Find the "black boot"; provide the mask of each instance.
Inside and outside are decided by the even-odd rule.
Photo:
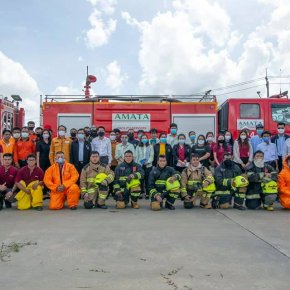
[[[103,204],[103,205],[96,204],[97,209],[98,208],[105,209],[109,208],[107,206]]]
[[[246,208],[242,205],[234,203],[234,208],[237,209],[242,210],[246,210]]]
[[[172,210],[175,210],[175,208],[171,203],[170,205],[167,201],[165,204],[165,208]]]

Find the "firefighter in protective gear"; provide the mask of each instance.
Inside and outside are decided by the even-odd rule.
[[[277,185],[277,173],[273,167],[268,164],[264,162],[264,153],[261,151],[256,151],[255,153],[253,162],[248,166],[246,168],[249,184],[246,195],[246,200],[245,204],[248,209],[259,209],[262,203],[265,210],[274,211],[273,205],[277,197],[278,190]]]
[[[135,209],[139,209],[140,207],[138,203],[138,199],[141,193],[141,181],[144,176],[144,172],[140,164],[134,162],[133,157],[133,153],[130,149],[124,153],[124,162],[121,163],[116,167],[115,172],[114,190],[115,194],[116,206],[117,209],[121,209],[125,208],[131,198],[131,207]]]
[[[184,208],[190,209],[194,206],[197,199],[200,199],[200,207],[210,209],[211,207],[210,201],[212,193],[215,191],[214,179],[210,171],[199,162],[199,155],[195,153],[191,155],[191,159],[190,164],[188,168],[184,169],[181,175],[181,197],[184,198]]]
[[[284,160],[283,163],[283,168],[278,177],[279,197],[281,205],[285,208],[290,209],[290,155],[287,155]]]
[[[160,209],[163,203],[163,199],[166,199],[165,207],[171,210],[175,210],[174,204],[175,200],[179,197],[180,193],[180,187],[181,187],[180,183],[181,177],[180,173],[173,168],[167,165],[166,156],[164,155],[159,155],[157,163],[157,166],[153,168],[149,175],[148,185],[149,189],[149,192],[151,200],[151,206],[150,204],[151,209],[155,211]]]
[[[71,164],[65,161],[63,152],[61,151],[56,153],[55,160],[57,161],[47,169],[45,173],[44,180],[45,185],[50,189],[50,197],[49,208],[52,210],[58,210],[63,208],[65,200],[66,198],[68,206],[72,210],[76,210],[77,208],[80,194],[80,190],[77,184],[78,179],[79,175],[74,165]]]
[[[234,208],[241,210],[245,210],[246,209],[243,205],[248,182],[247,180],[242,174],[240,167],[232,161],[232,154],[227,151],[224,155],[223,162],[219,166],[215,168],[214,179],[215,177],[216,190],[213,196],[212,201],[212,208],[218,208],[225,209],[230,207],[232,202],[232,196],[234,196]]]
[[[96,207],[103,209],[107,209],[107,206],[105,205],[105,201],[108,195],[109,185],[111,183],[114,181],[114,173],[109,166],[100,163],[100,157],[98,151],[93,151],[90,157],[90,161],[82,170],[80,180],[81,194],[84,200],[84,208],[89,209]]]

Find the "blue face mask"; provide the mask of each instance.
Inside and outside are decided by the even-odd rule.
[[[167,139],[163,137],[164,138],[160,138],[160,142],[162,143],[166,143],[167,141]]]
[[[77,135],[78,139],[84,139],[84,134],[80,133]]]
[[[59,157],[56,162],[59,164],[64,164],[64,158],[60,157]]]
[[[142,139],[141,141],[144,145],[148,143],[148,140],[146,139]]]
[[[171,134],[175,135],[176,133],[177,135],[177,129],[172,129],[174,128],[170,129]]]
[[[196,135],[191,135],[190,138],[190,140],[194,141],[196,139]]]
[[[269,143],[270,139],[269,137],[263,137],[263,141]]]
[[[263,132],[263,129],[257,129],[258,136],[259,134],[260,136]]]
[[[185,142],[185,140],[184,139],[180,139],[179,141],[178,139],[179,144],[184,144]]]

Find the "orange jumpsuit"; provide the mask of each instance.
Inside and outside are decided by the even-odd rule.
[[[49,209],[56,210],[64,208],[65,197],[67,199],[67,203],[70,208],[77,206],[78,204],[80,194],[80,190],[77,184],[78,179],[79,175],[76,169],[72,164],[65,162],[63,165],[61,173],[60,172],[60,167],[56,162],[48,168],[45,173],[44,180],[45,185],[50,189],[50,198]],[[62,184],[66,189],[62,192],[57,191],[57,187]]]
[[[283,168],[279,175],[278,176],[278,181],[279,197],[281,205],[285,208],[286,208],[290,209],[290,169],[287,163],[287,161],[290,157],[290,155],[287,155],[283,162]]]

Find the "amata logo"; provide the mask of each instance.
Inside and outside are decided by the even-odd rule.
[[[133,129],[136,131],[140,130],[149,131],[150,129],[150,122],[151,116],[150,114],[132,113],[115,113],[113,114],[112,115],[112,127],[114,128],[118,128],[122,131],[126,131],[129,129]]]
[[[141,114],[123,113],[119,113],[115,114],[112,114],[112,119],[117,121],[118,120],[137,121],[135,120],[142,121],[150,121],[150,114]]]

